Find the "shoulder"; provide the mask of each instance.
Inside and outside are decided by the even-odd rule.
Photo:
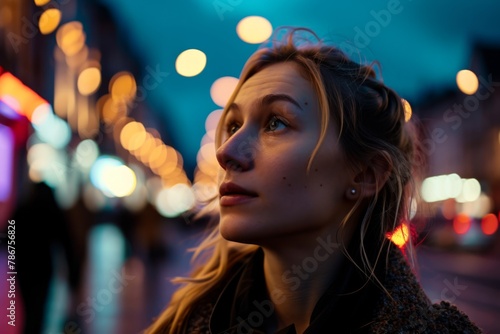
[[[210,300],[209,296],[199,301],[194,308],[188,317],[186,325],[186,333],[201,334],[206,333],[210,333],[209,326],[211,313],[212,313],[215,304],[215,300]]]
[[[447,302],[432,304],[420,285],[402,253],[399,249],[392,249],[389,255],[389,265],[384,284],[391,297],[385,293],[381,295],[372,327],[374,333],[483,333],[462,311],[455,306]]]

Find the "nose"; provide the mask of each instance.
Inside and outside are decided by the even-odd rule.
[[[245,132],[243,129],[241,129],[230,137],[217,149],[216,154],[217,159],[221,167],[225,170],[237,171],[242,172],[252,169],[254,165],[254,159],[256,154],[257,144],[257,137]]]

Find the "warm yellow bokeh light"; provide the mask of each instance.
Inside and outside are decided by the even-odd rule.
[[[226,76],[215,80],[210,89],[210,93],[211,97],[215,104],[221,107],[225,106],[230,97],[237,85],[239,80],[234,77]]]
[[[167,159],[166,160],[162,165],[158,167],[152,169],[159,175],[164,175],[162,176],[170,175],[182,164],[182,160],[180,156],[176,150],[172,147],[168,145],[165,145],[167,151],[166,155]]]
[[[153,149],[149,155],[148,160],[148,164],[151,168],[155,169],[161,166],[167,159],[167,154],[168,152],[166,147],[163,143],[159,145],[158,145]]]
[[[101,116],[105,123],[110,124],[117,120],[118,116],[118,111],[113,100],[110,96],[111,95],[107,94],[101,97],[97,102],[97,107],[100,112]]]
[[[149,163],[150,157],[155,148],[164,144],[161,139],[157,138],[149,133],[146,136],[146,140],[143,146],[138,150],[137,154],[140,161],[149,166]]]
[[[134,150],[134,155],[142,162],[148,161],[147,160],[147,158],[152,150],[154,149],[155,145],[155,138],[150,133],[146,131],[144,143],[136,150]]]
[[[76,21],[72,21],[65,24],[60,27],[57,31],[56,36],[56,40],[59,47],[65,54],[67,56],[71,56],[75,55],[85,46],[86,36],[83,30],[83,26],[80,22]]]
[[[122,100],[124,99],[127,100],[134,98],[137,90],[136,82],[134,77],[130,72],[123,71],[116,74],[111,78],[109,86],[109,90],[111,94],[113,99]]]
[[[205,67],[207,62],[207,58],[205,54],[201,51],[196,49],[188,49],[179,54],[176,60],[175,65],[176,71],[181,75],[187,77],[192,77],[197,75],[202,72]]]
[[[171,176],[179,168],[175,162],[168,160],[168,152],[167,154],[167,158],[166,162],[159,167],[153,169],[156,174],[160,176],[165,176],[163,177]]]
[[[128,142],[128,150],[130,151],[134,151],[139,149],[145,142],[147,138],[146,133],[145,131],[138,131],[131,136]]]
[[[68,33],[62,38],[60,47],[67,56],[72,56],[77,54],[84,48],[86,39],[86,35],[82,32],[74,30]]]
[[[399,247],[403,247],[408,241],[409,240],[410,232],[408,227],[407,224],[402,224],[390,235],[390,239],[393,243]]]
[[[42,6],[47,4],[52,0],[34,0],[35,5],[40,6]]]
[[[51,33],[56,29],[59,24],[61,20],[62,15],[60,10],[55,8],[45,10],[40,17],[38,25],[39,25],[39,29],[42,34],[46,35]]]
[[[140,123],[135,121],[131,121],[125,125],[122,129],[120,133],[120,142],[125,149],[130,150],[136,149],[144,142],[146,138],[146,134],[144,126]],[[139,133],[139,137],[135,137],[138,135]]]
[[[263,17],[257,16],[249,16],[242,19],[238,24],[236,28],[237,33],[240,38],[245,42],[252,44],[256,44],[261,43],[267,40],[272,34],[273,29],[271,24],[268,20]]]
[[[412,109],[410,104],[407,100],[403,99],[402,98],[403,107],[404,105],[405,118],[405,122],[407,122],[411,119],[412,115]]]
[[[79,74],[77,82],[78,91],[85,96],[90,95],[95,92],[96,92],[100,85],[101,81],[101,72],[99,68],[95,67],[90,67],[85,69]]]
[[[462,70],[457,73],[456,78],[457,85],[460,90],[465,94],[470,95],[474,94],[478,90],[479,84],[479,82],[477,77],[475,73],[469,70]]]
[[[216,156],[216,151],[215,144],[213,143],[207,143],[200,148],[200,152],[204,160],[208,162],[213,165],[217,166],[218,162]]]

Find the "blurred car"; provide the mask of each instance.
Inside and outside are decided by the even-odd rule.
[[[488,213],[481,217],[472,217],[464,213],[459,213],[451,218],[446,218],[442,215],[436,215],[427,219],[423,224],[424,228],[419,231],[418,235],[421,243],[432,246],[447,249],[473,251],[488,251],[498,242],[499,236],[498,230],[499,218],[496,214]]]

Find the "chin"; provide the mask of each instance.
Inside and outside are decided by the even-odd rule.
[[[262,229],[254,223],[246,219],[232,217],[226,216],[228,217],[221,217],[219,225],[219,229],[221,236],[225,239],[229,241],[241,243],[250,244],[260,245],[262,240],[269,237],[270,232],[266,228]]]

